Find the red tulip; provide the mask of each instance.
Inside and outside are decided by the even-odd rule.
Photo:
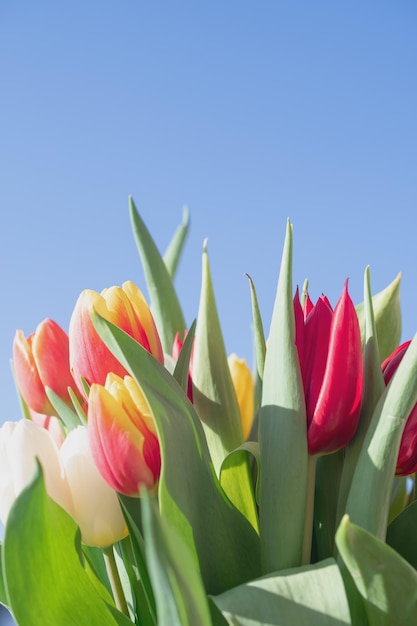
[[[401,476],[406,476],[417,472],[417,403],[410,413],[407,419],[401,440],[396,469],[396,475]],[[382,372],[387,386],[395,373],[411,341],[407,341],[396,348],[392,353],[382,364]]]
[[[93,458],[100,473],[106,482],[115,490],[128,496],[138,496],[141,484],[150,489],[157,484],[161,467],[160,450],[155,425],[147,402],[135,380],[129,376],[122,378],[114,374],[108,374],[105,386],[95,384],[91,385],[88,407],[88,434]]]
[[[141,292],[132,282],[128,281],[120,287],[113,287],[103,290],[100,294],[91,290],[83,290],[77,302],[70,321],[69,333],[70,349],[70,361],[71,369],[79,389],[83,391],[81,378],[85,379],[90,386],[94,383],[104,384],[108,373],[112,372],[122,376],[127,374],[126,370],[100,339],[93,325],[90,314],[95,311],[104,318],[117,326],[131,336],[163,364],[164,358],[161,343],[151,312]]]
[[[48,415],[55,415],[56,413],[45,392],[45,387],[49,387],[63,400],[72,406],[67,387],[75,387],[75,383],[70,371],[69,362],[69,342],[68,335],[57,323],[50,319],[46,319],[37,326],[37,330],[26,338],[21,330],[17,330],[15,336],[13,344],[13,364],[17,385],[22,396],[29,408],[36,412]]]
[[[304,388],[307,418],[308,448],[311,455],[332,453],[345,446],[352,438],[357,428],[361,406],[363,383],[362,349],[359,323],[354,305],[349,295],[346,281],[343,293],[333,312],[328,300],[323,294],[313,307],[309,299],[303,312],[297,292],[294,300],[296,327],[296,340]],[[307,306],[311,312],[305,311]]]

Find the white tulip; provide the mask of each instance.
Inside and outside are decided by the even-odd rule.
[[[80,426],[69,433],[61,447],[59,453],[65,472],[71,492],[73,504],[73,516],[80,528],[83,542],[87,545],[106,548],[127,535],[127,528],[116,493],[104,480],[99,473],[93,460],[88,441],[87,428]]]
[[[33,479],[36,467],[36,457],[41,464],[44,476],[46,490],[49,495],[53,499],[70,514],[72,513],[72,501],[70,492],[62,466],[60,462],[58,449],[52,437],[48,431],[30,420],[23,419],[17,422],[5,422],[0,429],[0,518],[3,524],[6,523],[11,507],[17,497],[21,492]]]

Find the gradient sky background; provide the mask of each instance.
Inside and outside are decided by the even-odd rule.
[[[294,287],[308,277],[313,300],[324,291],[335,305],[347,276],[353,301],[362,302],[364,268],[370,264],[373,292],[381,290],[402,270],[403,339],[417,332],[416,248],[417,167],[417,7],[414,1],[281,1],[143,2],[139,0],[74,2],[2,0],[0,7],[1,140],[0,145],[0,265],[2,293],[0,336],[1,421],[21,417],[9,364],[14,333],[18,327],[28,334],[47,316],[67,329],[72,309],[83,288],[101,289],[131,279],[147,293],[129,221],[128,197],[130,193],[162,252],[181,220],[183,204],[190,207],[191,228],[176,282],[188,324],[196,317],[200,290],[202,243],[207,236],[214,286],[227,349],[252,362],[251,299],[245,272],[255,281],[266,331],[271,317],[287,216],[294,224]]]

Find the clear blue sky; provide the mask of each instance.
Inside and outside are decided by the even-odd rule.
[[[139,0],[74,2],[2,0],[0,8],[0,147],[0,273],[2,289],[0,336],[0,389],[2,402],[0,421],[20,418],[9,362],[16,327],[28,334],[47,316],[66,328],[76,299],[83,288],[101,289],[131,279],[147,293],[128,217],[128,197],[130,193],[162,252],[181,219],[184,203],[191,209],[191,230],[176,282],[188,323],[197,315],[203,239],[207,237],[215,290],[227,348],[252,361],[250,294],[244,272],[251,274],[256,285],[265,326],[269,326],[287,217],[294,223],[294,287],[308,276],[313,299],[324,291],[335,305],[347,276],[354,302],[363,300],[363,271],[369,263],[374,293],[380,290],[402,270],[403,339],[417,332],[416,248],[417,206],[417,6],[414,1],[278,1],[146,2]]]

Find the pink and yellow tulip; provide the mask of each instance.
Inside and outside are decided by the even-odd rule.
[[[161,465],[160,450],[155,426],[149,406],[136,381],[128,375],[122,378],[112,373],[106,377],[105,387],[96,383],[91,386],[88,407],[88,434],[93,457],[99,471],[107,483],[118,492],[131,496],[139,496],[140,485],[152,490],[158,482]]]
[[[97,383],[103,385],[109,372],[123,376],[127,373],[125,369],[98,336],[91,319],[91,313],[94,311],[124,331],[132,337],[163,364],[164,358],[161,343],[152,314],[141,291],[132,282],[127,281],[120,287],[115,286],[104,290],[100,294],[91,290],[84,290],[79,297],[71,317],[69,329],[70,353],[70,367],[79,388],[83,392],[82,378],[90,385]]]
[[[22,330],[17,330],[15,336],[13,344],[13,361],[14,371],[18,388],[25,402],[29,408],[38,413],[49,415],[57,415],[46,394],[45,387],[49,387],[64,401],[72,405],[68,392],[68,387],[77,388],[70,371],[69,360],[69,341],[67,333],[55,322],[50,319],[46,319],[38,325],[35,332],[25,337]]]
[[[311,455],[327,454],[334,452],[348,444],[355,432],[358,424],[361,406],[363,387],[363,373],[361,340],[359,324],[355,308],[349,295],[346,281],[342,295],[333,311],[328,299],[322,295],[314,306],[307,298],[303,312],[297,292],[294,302],[296,325],[296,339],[304,388],[307,418],[308,449]]]

